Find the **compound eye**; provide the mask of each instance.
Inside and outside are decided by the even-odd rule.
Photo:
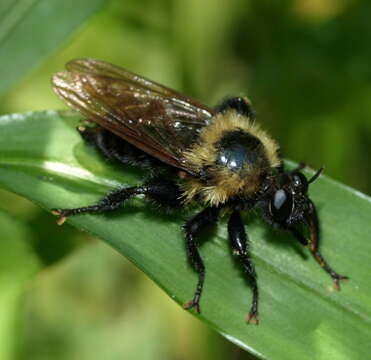
[[[270,205],[270,209],[271,213],[275,220],[280,222],[285,220],[289,218],[292,212],[293,208],[293,200],[292,195],[288,193],[282,189],[276,191],[274,195]]]

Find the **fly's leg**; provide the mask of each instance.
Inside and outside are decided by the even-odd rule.
[[[200,313],[200,306],[199,304],[202,292],[205,275],[205,267],[202,259],[199,252],[197,244],[195,239],[199,232],[207,226],[217,223],[218,217],[219,209],[215,207],[208,207],[203,210],[196,215],[192,218],[184,225],[184,229],[186,234],[186,248],[188,257],[193,267],[198,274],[198,281],[195,293],[193,299],[183,305],[184,308],[187,309],[195,308],[198,313]]]
[[[309,208],[305,215],[307,224],[309,228],[310,237],[309,242],[303,236],[298,230],[294,229],[289,229],[298,241],[304,245],[308,245],[310,251],[315,259],[324,270],[330,275],[334,282],[335,289],[340,291],[340,281],[344,280],[348,280],[348,277],[339,274],[332,269],[319,250],[319,223],[317,213],[314,205],[311,201],[309,204]]]
[[[143,185],[118,189],[111,192],[95,204],[78,208],[66,209],[53,209],[52,213],[60,218],[56,222],[60,225],[64,223],[67,217],[87,213],[103,213],[112,211],[122,207],[127,200],[138,195],[144,195],[161,206],[167,208],[175,208],[180,205],[179,198],[181,193],[177,184],[170,179],[168,179],[161,177],[155,177],[145,182]]]
[[[252,323],[257,325],[259,323],[258,314],[258,296],[257,277],[255,269],[250,257],[249,250],[249,243],[247,235],[245,231],[244,226],[239,212],[234,211],[231,216],[228,223],[228,231],[233,253],[236,257],[237,256],[250,283],[252,288],[253,293],[253,297],[251,307],[246,319],[247,323]]]

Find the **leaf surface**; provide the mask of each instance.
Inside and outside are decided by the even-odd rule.
[[[71,0],[3,0],[0,5],[0,73],[1,77],[0,88],[0,96],[4,94],[7,89],[18,81],[28,72],[46,58],[71,34],[90,16],[97,12],[104,5],[104,0],[81,0],[78,2]]]
[[[201,251],[204,257],[207,271],[200,318],[235,343],[260,357],[270,359],[354,359],[367,358],[370,353],[371,323],[371,290],[369,277],[371,268],[370,216],[371,205],[370,198],[322,175],[310,190],[311,197],[318,207],[322,226],[321,251],[335,270],[350,277],[350,282],[342,284],[341,292],[334,291],[330,278],[318,265],[306,250],[287,235],[276,233],[254,216],[246,215],[245,222],[252,245],[252,254],[256,267],[260,292],[260,326],[248,325],[243,321],[251,303],[251,291],[231,253],[227,239],[226,225],[223,221],[203,239]],[[48,210],[55,207],[75,207],[93,203],[118,184],[139,184],[143,174],[129,168],[107,162],[94,150],[84,144],[75,130],[78,117],[71,114],[50,111],[4,116],[0,118],[0,185],[32,200]],[[181,226],[190,213],[164,216],[145,205],[142,199],[136,199],[115,214],[77,216],[68,220],[72,225],[96,235],[132,261],[181,305],[192,297],[197,278],[187,262],[181,230]]]

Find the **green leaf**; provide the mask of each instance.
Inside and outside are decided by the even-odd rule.
[[[6,0],[1,2],[0,7],[0,67],[1,71],[0,96],[12,85],[49,55],[53,51],[89,17],[98,11],[104,3],[104,0],[80,0],[78,3],[73,0]]]
[[[40,267],[40,264],[37,256],[32,249],[30,243],[33,236],[32,231],[25,224],[0,210],[0,227],[1,231],[0,252],[0,345],[0,359],[12,359],[16,350],[16,334],[19,311],[20,300],[26,285]]]
[[[370,215],[371,203],[369,198],[326,177],[322,176],[310,189],[311,198],[318,205],[323,231],[321,250],[332,266],[341,273],[350,277],[350,282],[342,284],[342,292],[334,291],[331,280],[304,248],[284,234],[277,234],[258,219],[249,215],[246,220],[260,287],[260,326],[248,325],[243,321],[251,303],[251,292],[229,250],[225,221],[221,222],[213,234],[209,234],[201,249],[205,260],[207,272],[200,318],[235,343],[262,358],[281,359],[363,359],[369,356],[369,341],[371,337],[371,288],[369,284],[371,257],[371,244],[368,240],[371,229]],[[7,189],[27,197],[48,210],[54,207],[75,207],[92,203],[118,184],[134,184],[141,181],[141,173],[109,163],[92,149],[84,145],[74,128],[78,117],[50,111],[0,117],[0,184]],[[116,214],[95,216],[89,215],[76,216],[67,221],[99,237],[130,259],[181,305],[192,297],[197,278],[187,262],[180,226],[190,214],[167,216],[151,211],[141,199],[136,199]]]

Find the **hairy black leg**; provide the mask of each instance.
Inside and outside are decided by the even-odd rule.
[[[340,280],[348,280],[348,277],[339,274],[332,269],[328,263],[324,258],[320,252],[318,246],[319,248],[319,225],[317,213],[314,205],[311,201],[309,204],[309,209],[306,214],[306,220],[308,224],[310,235],[309,249],[316,260],[320,265],[332,278],[336,289],[340,291]]]
[[[167,166],[158,160],[150,156],[127,142],[123,139],[109,131],[99,126],[91,127],[79,126],[77,129],[84,140],[95,147],[108,159],[113,159],[125,164],[138,167],[147,170],[151,170],[155,171],[157,169],[166,167]]]
[[[169,179],[157,177],[148,180],[143,185],[118,189],[111,192],[95,204],[88,206],[78,208],[66,209],[53,209],[52,214],[59,216],[58,223],[60,225],[64,223],[67,217],[79,214],[88,213],[102,213],[112,211],[122,206],[126,200],[134,196],[142,194],[158,204],[166,208],[174,208],[180,205],[179,199],[180,195],[180,191],[178,185]]]
[[[289,228],[289,230],[293,235],[303,246],[307,246],[308,245],[308,241],[303,235],[300,231],[295,228]]]
[[[240,114],[249,117],[252,119],[256,118],[255,117],[255,112],[247,98],[243,97],[232,97],[234,98],[229,98],[223,101],[220,105],[216,107],[216,111],[219,112],[224,112],[231,109],[235,110]]]
[[[199,314],[200,312],[200,306],[199,304],[203,286],[205,275],[205,267],[202,258],[201,258],[195,238],[199,233],[203,229],[207,226],[216,223],[218,219],[219,209],[215,207],[207,207],[185,223],[184,228],[186,235],[186,248],[188,257],[192,265],[198,274],[198,281],[195,293],[193,299],[182,306],[186,309],[190,309],[194,307]]]
[[[240,215],[238,211],[234,211],[231,216],[228,223],[228,228],[229,238],[232,246],[233,254],[237,256],[246,274],[251,285],[253,291],[253,295],[252,304],[248,315],[246,319],[247,323],[253,323],[258,324],[258,296],[257,277],[255,269],[250,257],[249,250],[248,236],[245,231],[243,222]]]
[[[159,175],[161,176],[156,176],[149,179],[145,182],[146,191],[145,193],[146,197],[150,199],[154,202],[159,205],[166,210],[168,210],[180,207],[182,202],[181,197],[182,193],[177,183],[171,178],[166,177]]]
[[[58,216],[59,218],[57,222],[60,226],[64,223],[67,217],[80,214],[87,213],[102,213],[112,211],[122,206],[125,201],[130,198],[136,195],[143,194],[146,189],[142,186],[138,186],[136,187],[130,187],[116,190],[110,193],[103,198],[97,203],[93,205],[83,207],[67,209],[53,209],[52,212],[53,214]]]

